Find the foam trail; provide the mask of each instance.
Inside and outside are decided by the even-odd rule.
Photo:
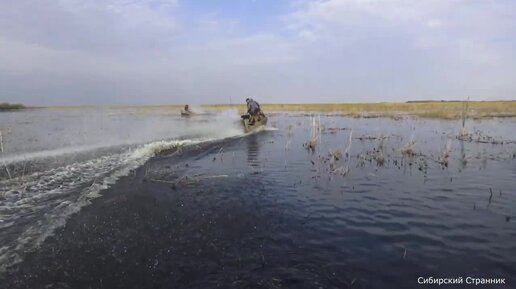
[[[99,144],[95,145],[88,145],[84,146],[68,147],[51,150],[45,150],[27,153],[19,155],[6,156],[1,160],[7,164],[10,164],[25,161],[29,161],[39,159],[58,157],[65,155],[71,154],[75,154],[84,152],[97,150],[102,148],[106,148],[105,144]],[[126,143],[118,143],[119,147],[120,146]],[[113,144],[114,147],[118,144]]]
[[[116,182],[121,177],[142,165],[151,157],[164,150],[216,140],[215,138],[183,139],[182,140],[158,141],[142,145],[122,153],[110,155],[71,164],[66,166],[32,174],[24,177],[22,182],[15,180],[7,180],[0,182],[0,227],[2,231],[0,253],[0,272],[21,261],[25,253],[34,250],[38,246],[59,227],[64,225],[69,216],[79,211],[83,207],[90,204],[91,200],[100,196],[100,192]]]
[[[207,119],[198,119],[186,120],[179,117],[178,112],[159,114],[141,114],[137,112],[125,113],[109,110],[84,110],[75,111],[43,110],[21,112],[14,118],[8,118],[4,115],[0,115],[0,124],[13,128],[5,138],[7,154],[2,154],[2,162],[6,162],[15,174],[12,179],[0,174],[0,273],[21,260],[25,253],[35,250],[57,228],[64,225],[69,216],[79,211],[100,195],[100,192],[113,184],[121,177],[142,165],[150,158],[163,151],[204,142],[220,140],[230,137],[245,136],[237,111],[227,111],[219,112]],[[32,119],[28,123],[21,119]]]

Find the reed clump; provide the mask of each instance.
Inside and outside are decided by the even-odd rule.
[[[462,103],[461,118],[462,127],[459,135],[459,139],[462,140],[466,139],[470,137],[468,132],[465,127],[466,121],[468,116],[469,104],[469,96],[467,100],[468,101],[466,101]]]
[[[351,130],[349,136],[348,144],[344,150],[344,153],[339,150],[334,151],[330,151],[330,173],[336,175],[340,175],[345,176],[349,174],[350,172],[350,165],[349,167],[350,159],[350,151],[352,143],[352,140],[353,130]],[[343,158],[345,158],[345,164],[341,166],[337,167],[336,166],[336,162]]]
[[[439,158],[438,162],[440,163],[443,168],[448,167],[450,153],[450,149],[451,143],[449,139],[448,141],[443,149],[443,150],[440,157]]]
[[[319,137],[321,130],[320,118],[318,121],[315,117],[312,117],[311,131],[310,138],[303,146],[312,152],[314,152],[315,151]]]
[[[413,156],[416,154],[414,150],[415,140],[414,142],[414,137],[415,133],[413,133],[409,142],[402,147],[401,152],[403,156]]]
[[[413,148],[415,144],[416,143],[412,141],[408,143],[401,149],[401,151],[402,155],[407,156],[411,156],[415,155],[414,149]]]
[[[385,162],[384,149],[384,139],[383,136],[380,140],[380,142],[377,149],[375,151],[375,155],[374,157],[376,161],[378,166],[384,166]]]

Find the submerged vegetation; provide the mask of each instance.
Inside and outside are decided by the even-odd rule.
[[[24,105],[20,104],[1,103],[0,103],[0,111],[18,110],[26,108]]]
[[[467,110],[467,117],[475,119],[490,117],[516,117],[516,101],[471,101],[446,101],[438,102],[430,101],[426,102],[382,103],[340,103],[316,104],[262,104],[263,110],[270,113],[279,112],[316,112],[341,115],[360,118],[388,117],[397,118],[408,117],[413,116],[425,118],[458,119],[463,119]],[[219,110],[232,109],[245,110],[245,105],[208,105],[206,108]]]
[[[457,120],[461,131],[458,135],[452,132],[434,130],[436,137],[445,141],[441,150],[433,151],[429,145],[432,141],[425,137],[416,140],[416,133],[420,129],[415,126],[410,127],[411,135],[402,135],[394,133],[371,135],[363,135],[353,138],[353,121],[348,122],[352,127],[332,127],[337,123],[334,118],[338,119],[339,115],[330,116],[325,118],[325,123],[321,122],[321,115],[314,114],[310,119],[310,129],[304,129],[304,132],[309,132],[308,140],[301,145],[310,152],[308,159],[313,169],[313,179],[327,178],[332,181],[334,175],[346,176],[350,175],[352,168],[363,168],[372,165],[376,169],[366,177],[374,177],[381,167],[407,170],[414,168],[421,172],[425,183],[430,168],[439,168],[443,170],[448,170],[451,161],[454,168],[460,172],[468,166],[468,160],[482,160],[481,169],[485,169],[488,160],[507,160],[516,158],[516,151],[509,153],[503,149],[496,154],[484,148],[476,154],[466,154],[465,143],[500,145],[516,145],[516,140],[506,139],[502,136],[495,137],[487,135],[480,130],[476,129],[470,134],[466,128],[466,121],[470,116],[469,101],[465,101],[461,106],[461,115]],[[328,147],[331,139],[327,138],[323,141],[323,135],[331,135],[332,139],[340,135],[339,131],[347,131],[339,139],[338,143],[345,144],[345,139],[349,138],[346,149],[342,150],[340,146]],[[350,150],[352,146],[353,139],[360,141],[359,150],[351,154]],[[290,147],[293,127],[289,126],[289,138],[286,145]],[[412,119],[396,120],[396,123],[405,124],[410,123]],[[455,140],[458,145],[460,149],[452,147]],[[454,177],[449,177],[451,183]],[[436,167],[431,164],[438,164]]]

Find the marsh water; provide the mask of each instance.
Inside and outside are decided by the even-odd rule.
[[[516,118],[473,120],[466,121],[467,138],[459,139],[460,121],[419,119],[357,118],[312,114],[275,114],[270,116],[268,129],[244,135],[236,111],[221,112],[214,116],[184,119],[178,113],[158,108],[83,108],[79,109],[40,109],[0,114],[0,127],[3,139],[0,179],[0,288],[417,288],[419,277],[466,277],[505,278],[507,284],[499,288],[515,288],[516,277]]]

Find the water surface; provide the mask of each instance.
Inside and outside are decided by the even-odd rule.
[[[500,288],[512,288],[516,281],[516,245],[515,208],[516,146],[511,138],[516,124],[515,119],[491,119],[466,123],[472,138],[459,141],[460,124],[455,121],[404,119],[356,119],[331,116],[273,115],[270,120],[270,130],[244,136],[238,126],[238,115],[228,114],[206,123],[201,121],[185,121],[173,115],[123,114],[124,124],[144,123],[148,130],[140,139],[126,127],[127,138],[112,120],[104,125],[110,136],[104,146],[101,135],[89,139],[96,148],[64,158],[58,153],[52,165],[36,165],[25,189],[5,176],[2,182],[1,231],[3,266],[0,283],[7,288],[417,288],[417,277],[473,277],[506,278],[508,285]],[[29,163],[37,162],[41,149],[29,145],[7,154],[12,170],[20,172],[17,156],[33,154]],[[73,151],[77,145],[46,140],[54,150]],[[313,136],[317,138],[312,151],[304,145]],[[403,147],[413,142],[410,154],[402,154]],[[449,152],[448,162],[442,162],[444,150]],[[12,125],[12,135],[24,135]]]

